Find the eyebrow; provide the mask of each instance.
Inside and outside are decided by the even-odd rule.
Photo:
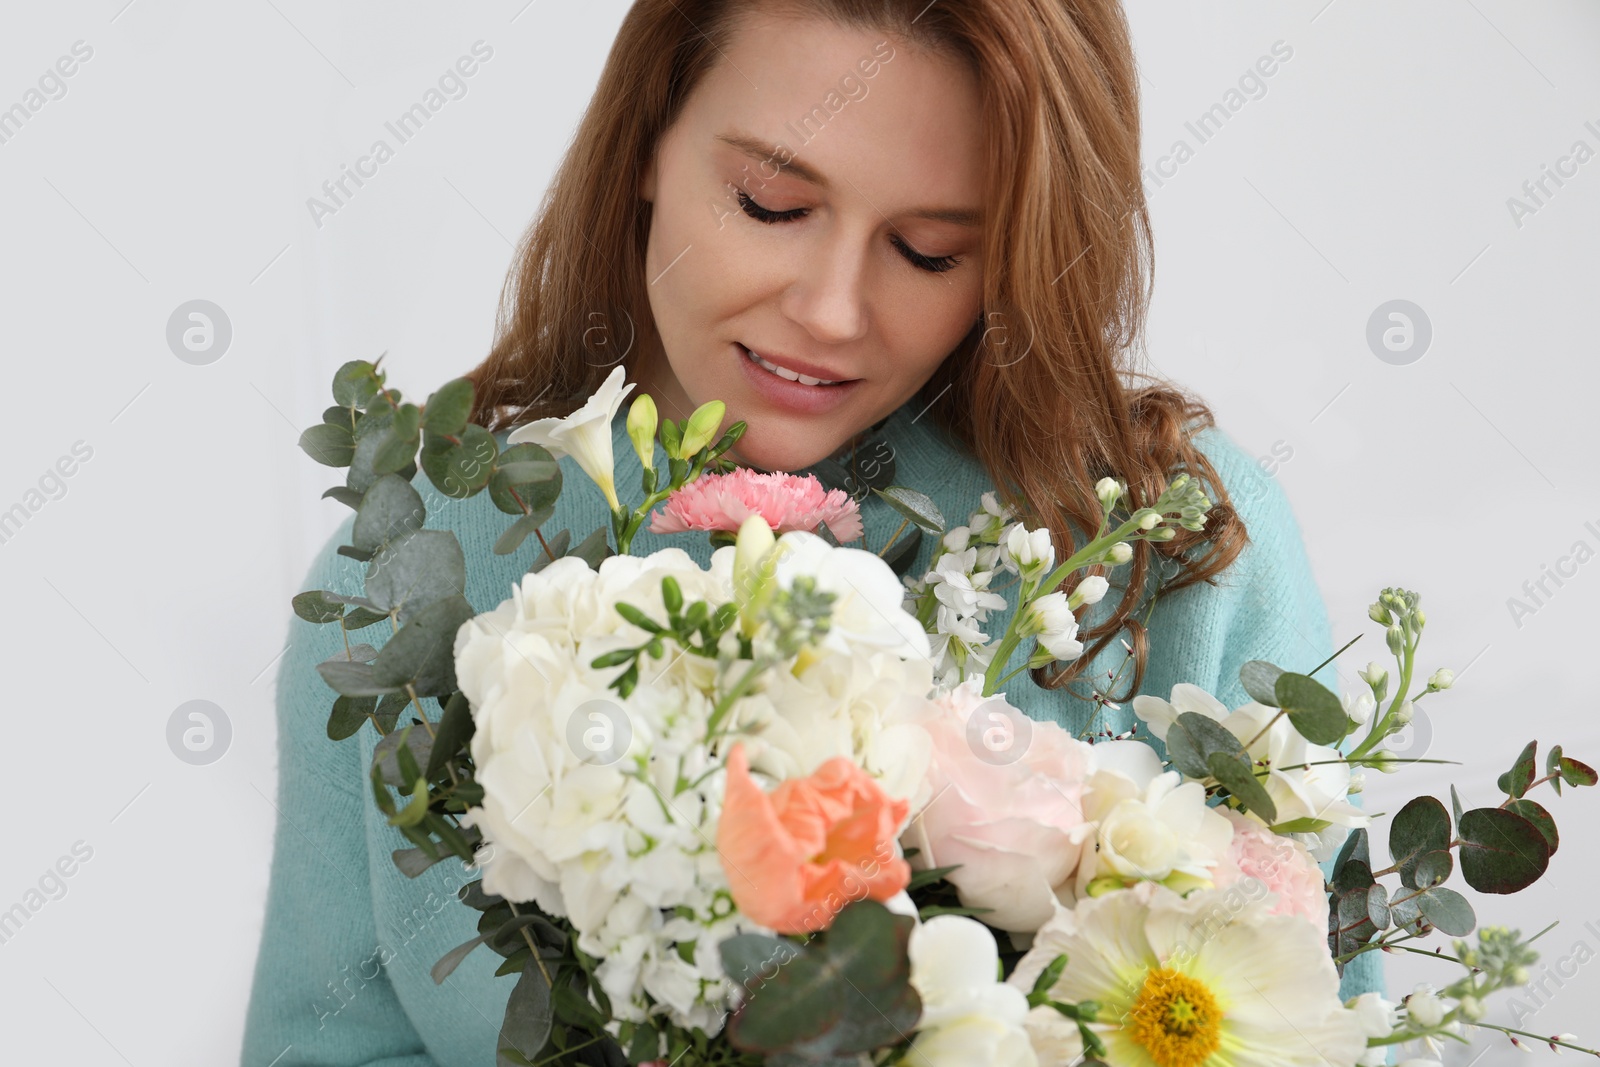
[[[773,163],[794,176],[823,189],[830,189],[830,183],[819,171],[795,158],[791,151],[788,162],[777,163],[778,157],[784,154],[777,147],[751,135],[734,131],[717,135],[715,139],[758,161]],[[946,208],[924,208],[906,212],[910,217],[972,227],[981,226],[983,219],[982,212],[977,210]]]

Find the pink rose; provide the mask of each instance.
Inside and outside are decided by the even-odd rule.
[[[1056,888],[1067,885],[1075,873],[1082,847],[1075,832],[1084,824],[1081,801],[1093,749],[1053,723],[1031,721],[1001,697],[982,698],[980,681],[974,678],[938,700],[945,712],[924,725],[932,741],[927,795],[932,798],[901,839],[905,847],[920,849],[912,863],[922,869],[960,864],[948,877],[966,907],[993,909],[977,918],[997,928],[1018,932],[1035,932],[1051,917],[1057,902]]]
[[[1217,888],[1227,888],[1246,878],[1254,878],[1277,896],[1268,913],[1276,915],[1302,915],[1321,932],[1326,932],[1329,912],[1323,876],[1313,857],[1299,841],[1273,832],[1258,821],[1242,813],[1223,808],[1222,812],[1234,826],[1234,835],[1230,846],[1215,868],[1214,881]]]

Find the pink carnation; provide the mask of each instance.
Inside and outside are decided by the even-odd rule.
[[[1329,910],[1323,876],[1313,857],[1299,841],[1275,833],[1254,818],[1223,807],[1220,812],[1234,825],[1234,836],[1228,850],[1215,867],[1214,882],[1217,888],[1227,888],[1246,878],[1255,878],[1277,897],[1268,911],[1275,915],[1302,915],[1322,932],[1327,929]]]
[[[863,529],[857,503],[841,490],[826,490],[813,475],[798,476],[786,473],[759,473],[742,467],[729,473],[705,475],[674,493],[652,517],[650,531],[659,534],[697,530],[737,532],[744,520],[759,513],[778,534],[798,530],[811,532],[822,522],[839,542],[850,542],[862,536]]]

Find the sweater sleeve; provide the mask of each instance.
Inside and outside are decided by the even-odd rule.
[[[266,909],[246,1023],[240,1067],[436,1067],[390,985],[375,925],[366,840],[366,809],[374,801],[360,789],[365,780],[355,739],[334,742],[326,736],[326,720],[336,695],[319,677],[314,666],[343,649],[338,624],[312,625],[291,615],[287,647],[277,672],[276,711],[279,759],[276,798],[268,798],[275,811],[274,847]],[[359,580],[358,564],[334,551],[349,538],[352,515],[322,550],[299,590],[328,589],[348,593]]]
[[[1249,541],[1234,565],[1237,602],[1223,637],[1216,696],[1226,707],[1235,708],[1250,700],[1239,679],[1239,670],[1248,660],[1267,660],[1289,671],[1307,673],[1333,656],[1334,648],[1326,605],[1305,547],[1302,533],[1283,487],[1218,430],[1211,431],[1222,444],[1208,453],[1248,531]],[[1344,1000],[1365,992],[1385,992],[1381,953],[1367,952],[1347,964],[1339,994]],[[1328,663],[1312,675],[1336,693],[1342,692],[1335,662]],[[1332,860],[1322,865],[1325,878],[1331,874]],[[1360,795],[1350,799],[1360,805]]]

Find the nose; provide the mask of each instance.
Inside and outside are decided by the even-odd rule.
[[[819,343],[838,344],[860,339],[868,329],[867,271],[868,239],[864,234],[851,234],[846,227],[838,227],[818,242],[803,259],[799,274],[785,291],[781,308],[785,315],[803,326]]]

